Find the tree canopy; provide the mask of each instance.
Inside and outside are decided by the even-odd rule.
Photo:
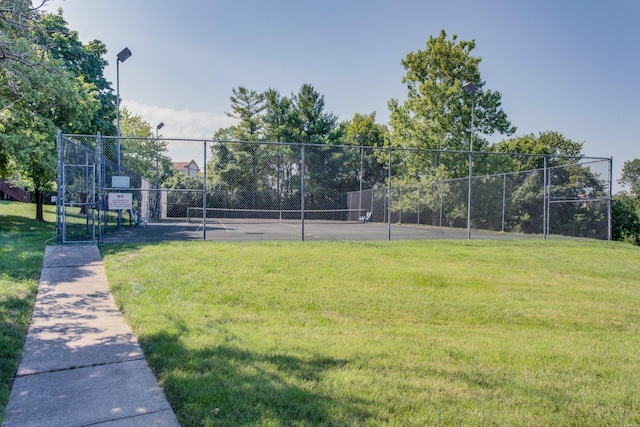
[[[631,194],[635,196],[640,201],[640,158],[631,160],[625,162],[622,169],[622,174],[619,183],[629,188]]]
[[[469,82],[476,86],[474,116],[474,149],[481,150],[489,144],[482,136],[497,133],[512,135],[516,129],[509,121],[506,114],[501,107],[501,93],[484,88],[487,84],[482,80],[479,68],[480,57],[472,56],[472,52],[475,47],[475,41],[458,40],[455,34],[449,40],[446,33],[443,29],[437,37],[430,37],[424,50],[410,53],[401,61],[406,73],[401,82],[407,86],[407,99],[402,104],[396,99],[389,100],[389,108],[391,115],[392,141],[394,145],[409,147],[433,149],[466,150],[469,146],[471,127],[472,99],[465,95],[462,84]]]
[[[443,29],[437,37],[430,37],[424,50],[409,53],[401,62],[406,72],[401,81],[407,87],[407,99],[402,103],[396,99],[391,99],[388,104],[390,112],[391,146],[398,147],[437,150],[469,150],[472,136],[472,113],[473,117],[473,150],[480,151],[488,149],[489,144],[483,136],[497,133],[511,135],[517,130],[510,122],[501,107],[501,93],[486,89],[486,83],[482,80],[479,67],[481,58],[471,55],[476,41],[459,40],[455,34],[449,39]],[[463,156],[445,165],[441,163],[439,155],[433,157],[423,154],[406,153],[402,162],[403,168],[400,172],[404,179],[424,179],[428,170],[437,169],[450,176],[458,176],[466,169]],[[462,85],[466,83],[473,83],[477,90],[473,96],[466,95]]]
[[[60,12],[55,16],[42,12],[28,1],[20,0],[8,0],[1,3],[0,26],[3,35],[0,47],[0,100],[2,108],[0,142],[0,174],[7,175],[18,173],[23,182],[33,191],[37,202],[36,219],[43,220],[42,207],[44,192],[50,189],[55,180],[56,162],[55,142],[57,129],[67,133],[87,133],[96,129],[94,116],[101,108],[98,85],[90,80],[101,74],[101,68],[92,75],[81,73],[82,67],[70,66],[84,61],[88,54],[73,57],[68,55],[67,42],[77,41],[77,34],[66,30],[66,25]]]

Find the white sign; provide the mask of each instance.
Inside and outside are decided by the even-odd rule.
[[[112,176],[112,187],[115,188],[129,188],[130,186],[130,177],[128,176]]]
[[[108,198],[108,206],[109,210],[132,210],[132,193],[109,193]]]

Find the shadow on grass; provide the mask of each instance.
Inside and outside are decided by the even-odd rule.
[[[177,335],[163,333],[141,339],[141,344],[151,365],[160,379],[168,398],[175,410],[182,426],[208,425],[232,426],[243,425],[267,425],[346,426],[361,424],[372,416],[367,409],[371,403],[360,397],[349,396],[348,390],[333,388],[323,380],[330,370],[339,370],[349,363],[344,360],[316,356],[300,357],[282,354],[261,354],[227,344],[201,349],[190,349],[182,345]]]
[[[0,223],[0,233],[9,232],[20,232],[22,233],[32,231],[41,231],[47,227],[43,227],[44,223],[35,221],[33,219],[27,218],[23,216],[11,215],[2,215],[2,220]]]

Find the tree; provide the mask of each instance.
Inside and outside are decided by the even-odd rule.
[[[578,158],[582,157],[582,152],[583,144],[572,140],[557,132],[552,131],[540,132],[537,137],[533,134],[529,134],[515,137],[496,143],[491,149],[491,151],[510,154],[512,155],[503,157],[511,161],[502,163],[507,170],[495,170],[491,173],[501,172],[520,171],[540,169],[544,167],[545,155],[547,158],[547,166],[550,167],[574,162]],[[520,157],[516,154],[522,154]]]
[[[623,193],[619,193],[614,196],[612,202],[612,240],[627,241],[636,245],[640,245],[640,202],[630,195]]]
[[[121,160],[122,166],[130,170],[139,174],[149,180],[161,179],[170,175],[171,159],[166,155],[167,145],[166,141],[153,137],[152,126],[140,116],[132,113],[125,106],[121,110]]]
[[[629,187],[630,193],[640,200],[640,158],[636,159],[630,160],[624,163],[621,177],[618,182],[622,185]]]
[[[268,141],[283,142],[294,142],[296,133],[295,129],[296,125],[294,104],[291,98],[281,96],[277,90],[273,89],[268,89],[265,93],[265,109],[262,118],[264,133],[264,139]]]
[[[260,139],[262,131],[262,124],[260,119],[260,115],[265,108],[265,97],[264,93],[259,93],[254,90],[249,90],[242,86],[232,89],[232,95],[230,98],[232,111],[226,113],[228,117],[238,120],[238,125],[231,127],[233,130],[232,134],[235,140],[244,141],[256,141]]]
[[[335,177],[340,175],[337,169],[340,162],[337,158],[337,149],[323,146],[336,144],[340,139],[340,130],[337,126],[337,117],[324,111],[325,97],[308,84],[304,84],[298,93],[283,98],[274,88],[261,93],[241,87],[233,90],[230,98],[232,110],[227,115],[238,120],[238,124],[218,131],[213,138],[221,141],[212,147],[212,162],[208,165],[211,179],[218,179],[219,185],[233,192],[237,206],[245,208],[281,204],[284,196],[293,200],[299,188],[300,171],[297,165],[300,158],[300,147],[294,147],[250,142],[259,140],[297,142],[324,145],[320,147],[309,148],[305,164],[307,173],[311,178],[307,183],[310,188],[316,188],[318,194],[334,190]],[[240,143],[228,141],[245,141]]]
[[[337,117],[332,113],[327,113],[324,111],[325,103],[324,96],[315,90],[313,86],[309,84],[304,84],[300,89],[298,93],[292,96],[294,107],[294,123],[296,127],[294,130],[296,142],[321,143],[319,144],[333,143],[337,139],[334,133],[337,125]]]
[[[220,143],[212,146],[212,161],[209,165],[210,172],[209,176],[211,180],[218,179],[223,186],[234,191],[240,207],[244,208],[255,207],[260,199],[269,199],[264,194],[269,192],[268,178],[271,172],[268,161],[269,151],[265,145],[251,142],[259,141],[264,134],[263,112],[266,108],[265,101],[265,94],[241,86],[232,90],[231,103],[231,111],[225,114],[238,121],[237,125],[224,129],[219,130],[213,138],[222,140],[241,141],[237,143]],[[250,205],[244,204],[250,200]]]
[[[31,86],[32,79],[38,76],[31,73],[24,74],[25,69],[42,67],[41,59],[42,51],[36,52],[37,41],[34,35],[35,16],[37,8],[33,8],[30,0],[8,0],[0,2],[0,132],[2,136],[0,140],[0,176],[6,176],[10,174],[15,166],[15,145],[11,143],[16,139],[7,135],[7,127],[10,123],[16,103],[23,99],[23,92]]]
[[[388,175],[388,158],[385,151],[377,149],[383,147],[388,143],[389,131],[385,125],[376,123],[376,112],[366,115],[355,113],[352,119],[348,121],[344,121],[339,124],[343,136],[341,142],[345,145],[363,146],[363,152],[348,158],[345,167],[349,172],[350,181],[346,186],[353,189],[359,181],[360,169],[362,165],[362,173],[363,188],[368,189],[378,185],[383,185]]]
[[[457,41],[456,34],[449,40],[443,29],[437,37],[430,37],[424,50],[409,53],[401,62],[407,73],[401,80],[407,87],[407,100],[401,104],[396,98],[389,101],[392,146],[410,148],[460,150],[468,150],[471,134],[472,99],[466,96],[462,87],[463,83],[470,82],[476,86],[474,116],[474,151],[481,151],[489,145],[482,135],[491,135],[496,132],[511,136],[515,131],[501,107],[501,96],[499,92],[486,89],[479,70],[480,57],[471,56],[476,41]],[[412,175],[412,179],[420,179],[420,175],[436,166],[435,158],[409,155],[403,162],[404,168],[401,174]],[[461,175],[465,168],[463,164],[448,166],[453,170],[452,175]],[[459,157],[459,164],[465,157]]]
[[[38,79],[33,79],[34,86],[23,90],[21,97],[12,108],[12,114],[5,126],[5,134],[0,136],[3,145],[11,145],[16,168],[29,187],[34,192],[36,203],[36,220],[44,221],[42,209],[45,192],[51,188],[56,176],[56,162],[55,137],[57,129],[71,133],[74,129],[85,127],[98,103],[92,95],[91,87],[63,70],[58,63],[45,56],[45,62],[50,69],[56,72],[42,73],[32,68],[27,67],[22,70],[25,74],[39,73]]]
[[[498,162],[492,165],[495,169],[488,173],[510,173],[506,190],[510,196],[509,201],[507,229],[526,232],[540,232],[544,213],[545,186],[548,197],[554,200],[549,212],[549,228],[553,233],[577,236],[594,237],[599,233],[598,229],[606,218],[606,206],[602,203],[593,203],[596,199],[608,196],[607,189],[601,179],[587,166],[580,164],[582,143],[576,142],[557,132],[545,131],[536,136],[532,134],[524,135],[499,142],[492,147],[492,151],[509,154],[499,158]],[[547,179],[546,186],[544,180],[546,174]],[[546,164],[547,170],[542,171]],[[488,203],[481,200],[478,203]]]
[[[36,53],[36,46],[40,44],[35,33],[35,20],[38,9],[45,4],[45,0],[38,7],[33,7],[31,0],[5,0],[0,3],[0,53],[0,73],[6,81],[0,96],[0,110],[4,110],[10,107],[21,95],[23,87],[30,82],[28,76],[23,75],[22,70],[16,65],[41,66],[41,57],[42,51]]]
[[[86,134],[95,134],[100,131],[103,135],[115,135],[116,131],[115,121],[117,112],[116,97],[111,86],[104,76],[104,68],[109,64],[103,57],[107,52],[106,45],[98,40],[93,40],[84,46],[80,40],[77,31],[71,30],[64,19],[62,9],[58,9],[56,14],[50,13],[42,14],[38,21],[39,38],[45,46],[48,46],[51,56],[62,61],[63,67],[77,77],[82,77],[85,82],[94,84],[95,96],[99,102],[99,107],[94,113],[86,129],[75,129],[76,132]]]
[[[89,62],[96,61],[105,50],[97,43],[91,48],[93,53],[84,55],[70,55],[74,50],[69,48],[82,46],[77,40],[77,34],[68,31],[60,13],[58,18],[40,12],[38,7],[33,8],[28,0],[7,0],[0,3],[0,106],[0,125],[3,131],[0,135],[0,171],[2,175],[18,172],[34,193],[36,200],[36,219],[43,220],[42,207],[44,192],[50,189],[55,180],[56,164],[55,140],[57,130],[67,133],[85,133],[96,128],[92,119],[97,116],[108,118],[108,106],[100,113],[103,100],[100,96],[102,69],[98,61],[98,67],[88,67]],[[87,68],[94,69],[93,73],[88,73]]]

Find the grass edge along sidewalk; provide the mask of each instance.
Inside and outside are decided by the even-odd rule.
[[[533,241],[299,242],[244,243],[178,242],[139,246],[131,245],[101,247],[113,295],[137,336],[182,425],[550,425],[640,425],[640,370],[640,248],[620,243],[587,240]]]
[[[35,215],[35,205],[15,202],[0,201],[0,312],[2,339],[0,346],[0,422],[4,421],[4,415],[11,389],[12,379],[17,370],[32,313],[47,240],[55,238],[55,206],[45,206],[45,223],[32,219]]]

